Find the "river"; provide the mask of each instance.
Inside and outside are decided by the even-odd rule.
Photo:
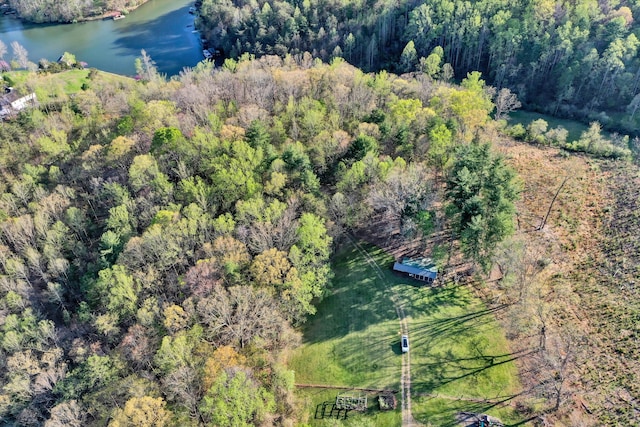
[[[78,61],[85,61],[89,67],[124,75],[135,75],[134,61],[139,56],[141,49],[145,49],[155,62],[159,72],[172,76],[177,74],[185,67],[193,66],[203,59],[199,33],[194,32],[194,15],[189,14],[189,7],[193,5],[193,0],[151,0],[128,14],[126,18],[115,21],[111,19],[100,20],[71,24],[37,24],[25,23],[14,17],[0,15],[0,39],[7,45],[9,53],[4,57],[9,60],[12,55],[10,43],[16,41],[27,49],[30,60],[37,63],[42,57],[55,62],[65,50],[74,54]]]

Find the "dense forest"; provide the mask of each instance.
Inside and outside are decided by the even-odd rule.
[[[366,222],[372,212],[383,212],[401,220],[406,234],[431,230],[438,183],[446,176],[452,227],[459,233],[465,254],[485,266],[497,242],[512,231],[513,202],[518,192],[513,173],[480,135],[494,106],[479,73],[470,74],[460,87],[438,84],[425,77],[403,79],[385,72],[368,75],[338,59],[329,66],[306,56],[229,61],[220,70],[205,62],[168,83],[151,68],[143,68],[145,83],[127,79],[101,80],[92,72],[82,90],[70,97],[53,84],[38,88],[36,74],[24,87],[35,87],[41,103],[1,125],[0,255],[0,418],[3,423],[27,426],[144,425],[290,425],[300,414],[293,395],[294,373],[286,368],[282,354],[300,341],[295,327],[304,321],[327,291],[331,276],[329,258],[342,232]]]
[[[509,87],[530,108],[561,116],[578,118],[586,122],[599,121],[603,126],[627,133],[638,133],[637,110],[640,105],[639,27],[634,18],[640,11],[637,2],[581,0],[576,2],[554,1],[519,1],[485,0],[472,2],[459,0],[393,1],[320,1],[204,0],[201,10],[201,27],[209,40],[233,57],[249,52],[256,55],[310,52],[326,61],[338,56],[367,71],[386,69],[398,73],[419,70],[434,78],[448,80],[454,77],[461,79],[470,71],[482,71],[489,83],[497,88]]]
[[[12,57],[2,77],[19,94],[36,93],[40,104],[5,119],[0,125],[0,424],[26,426],[198,426],[297,425],[309,415],[295,392],[296,375],[287,361],[301,341],[302,327],[332,290],[332,257],[350,234],[366,234],[373,220],[397,224],[399,239],[422,242],[440,239],[431,249],[445,288],[471,282],[478,297],[504,308],[499,320],[512,344],[529,355],[518,362],[525,390],[513,409],[523,419],[545,425],[632,425],[637,422],[637,304],[619,302],[637,297],[635,165],[640,156],[640,138],[604,134],[602,126],[637,133],[640,98],[639,28],[633,19],[637,4],[612,2],[463,2],[452,0],[416,2],[239,1],[203,0],[196,23],[210,43],[230,57],[221,64],[205,61],[167,81],[144,51],[136,64],[139,81],[85,69],[67,52],[59,63],[30,63],[25,49],[12,42]],[[67,21],[137,5],[132,3],[9,1],[21,15],[36,22]],[[529,108],[592,122],[577,138],[543,120],[513,125],[505,119],[523,103]],[[577,216],[595,217],[589,232],[563,207],[588,196]],[[545,164],[517,152],[522,145],[549,156]],[[73,68],[66,76],[83,76],[75,84],[55,82],[56,72]],[[557,224],[545,227],[557,198],[561,207]],[[600,190],[608,176],[617,177],[610,193]],[[497,265],[503,278],[483,284]],[[562,179],[546,200],[551,180]],[[0,60],[9,52],[0,41]],[[585,242],[603,252],[588,252]],[[527,175],[518,178],[514,163]]]
[[[66,0],[62,1],[50,0],[8,0],[8,4],[14,10],[20,18],[33,22],[38,23],[61,22],[66,23],[74,22],[101,15],[107,12],[114,11],[119,11],[124,12],[137,7],[148,0],[102,0],[98,1],[88,0]]]

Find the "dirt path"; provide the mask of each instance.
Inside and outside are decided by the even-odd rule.
[[[353,236],[346,234],[351,243],[366,260],[369,265],[373,268],[376,274],[380,279],[387,290],[394,305],[399,321],[402,335],[409,335],[409,329],[404,308],[398,296],[386,280],[382,270],[375,260],[368,253],[356,240]],[[407,352],[402,355],[401,381],[401,391],[402,427],[419,426],[419,424],[413,419],[411,409],[411,363],[410,356],[411,352]]]

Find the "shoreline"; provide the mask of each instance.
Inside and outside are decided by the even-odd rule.
[[[149,2],[149,0],[143,0],[141,3],[134,7],[124,9],[120,11],[116,10],[110,10],[98,15],[93,15],[70,21],[58,21],[36,22],[19,15],[16,9],[12,8],[7,1],[0,1],[0,10],[3,14],[20,20],[26,23],[38,25],[55,24],[71,24],[94,21],[113,19],[114,16],[126,16],[131,12]]]
[[[2,41],[17,41],[28,51],[30,59],[36,64],[43,58],[52,63],[57,62],[63,52],[70,52],[80,61],[85,62],[85,67],[112,72],[122,76],[135,77],[134,62],[138,57],[141,49],[145,49],[158,64],[158,71],[169,78],[179,75],[184,67],[194,67],[204,59],[204,48],[209,46],[203,39],[203,33],[195,26],[197,18],[193,0],[155,0],[142,3],[121,22],[111,22],[113,16],[120,13],[111,9],[98,15],[85,18],[86,25],[68,26],[69,22],[61,23],[36,23],[13,16],[0,15],[7,30]],[[173,37],[169,40],[162,40],[149,34],[166,34],[168,30]],[[130,33],[139,31],[148,28],[143,37],[131,37]],[[167,51],[167,46],[180,46],[176,52]],[[210,48],[211,54],[218,58],[222,53]],[[105,54],[95,54],[102,46],[106,47]],[[5,4],[8,0],[0,0],[0,4]],[[8,10],[6,5],[0,12]],[[120,52],[122,46],[127,50]],[[78,43],[82,39],[87,43]]]

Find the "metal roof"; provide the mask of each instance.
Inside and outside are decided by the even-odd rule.
[[[409,265],[403,259],[403,263],[395,262],[393,268],[396,271],[427,277],[433,279],[437,279],[437,270],[435,266],[431,265],[427,267],[423,266]]]

